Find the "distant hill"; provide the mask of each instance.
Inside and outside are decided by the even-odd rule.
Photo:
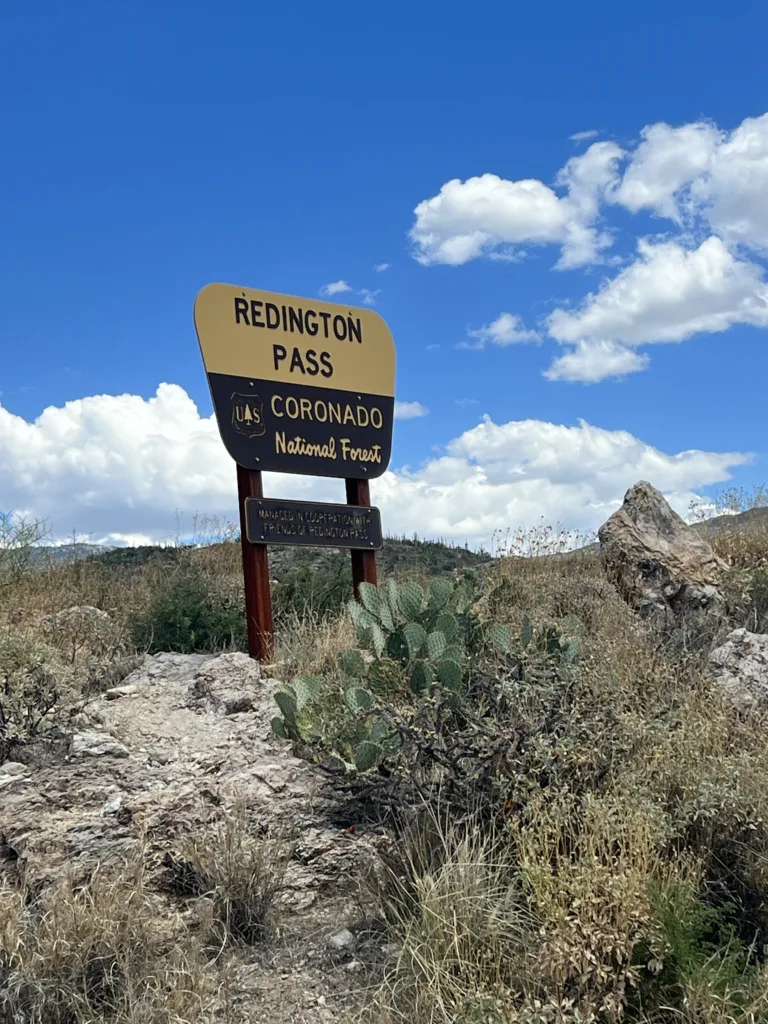
[[[65,564],[80,561],[86,558],[102,554],[110,549],[104,545],[77,542],[59,545],[41,545],[34,547],[30,550],[30,559],[33,565],[47,566],[51,564]]]
[[[700,533],[711,536],[723,531],[762,530],[768,529],[768,507],[763,506],[754,508],[738,514],[733,515],[729,514],[716,516],[691,525]]]
[[[439,542],[415,539],[386,538],[381,550],[377,552],[377,565],[382,575],[401,574],[413,571],[429,575],[447,575],[458,569],[476,566],[493,561],[489,554]],[[273,578],[279,578],[282,574],[299,568],[323,570],[338,562],[339,550],[333,549],[271,546],[269,551],[270,571]],[[98,549],[88,553],[88,557],[110,566],[138,567],[151,560],[166,560],[173,562],[178,556],[180,548],[165,546],[122,547],[109,549]],[[349,560],[349,555],[345,552],[345,565]]]
[[[182,548],[168,545],[141,545],[143,546],[105,547],[91,553],[90,558],[108,566],[140,567],[151,560],[167,560],[173,562]]]
[[[446,575],[458,569],[475,567],[494,561],[490,554],[436,541],[400,538],[386,538],[377,556],[379,571],[384,575],[414,571],[431,575]],[[33,550],[32,563],[39,566],[65,564],[87,559],[94,559],[111,566],[139,567],[150,560],[167,560],[172,563],[178,557],[179,547],[166,545],[153,545],[130,547],[113,547],[85,542],[55,546],[41,546]],[[274,578],[291,569],[310,567],[326,568],[335,561],[339,552],[335,549],[284,547],[270,547],[270,568]],[[712,536],[724,530],[734,531],[768,529],[768,507],[757,507],[735,515],[720,515],[692,524],[693,528],[706,536]],[[596,542],[576,550],[584,554],[591,554],[600,551]]]

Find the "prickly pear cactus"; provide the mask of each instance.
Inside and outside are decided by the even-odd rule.
[[[360,586],[360,601],[351,601],[347,609],[355,629],[359,649],[343,651],[338,660],[339,680],[329,681],[314,677],[297,679],[277,692],[276,699],[281,715],[273,720],[274,733],[298,743],[312,744],[337,758],[349,771],[364,772],[375,770],[401,743],[400,734],[388,724],[385,711],[396,696],[405,701],[422,698],[439,689],[453,700],[458,700],[466,687],[467,661],[465,646],[468,610],[476,598],[470,578],[454,582],[444,579],[433,579],[426,593],[416,582],[397,583],[391,579],[381,589],[365,583]]]
[[[280,689],[275,698],[281,714],[272,720],[276,735],[294,741],[307,757],[332,758],[350,772],[373,772],[399,749],[404,737],[393,723],[396,709],[440,693],[449,707],[460,708],[467,691],[470,658],[467,652],[475,653],[478,635],[483,652],[493,651],[502,665],[514,665],[518,680],[541,669],[566,675],[580,656],[579,641],[568,637],[552,624],[535,628],[528,617],[524,618],[519,636],[513,636],[508,625],[482,623],[471,611],[477,597],[473,578],[469,575],[457,580],[433,579],[427,592],[414,582],[399,584],[390,579],[381,589],[365,583],[360,586],[360,601],[349,602],[348,611],[355,630],[358,647],[340,653],[336,670],[327,677],[300,677]]]
[[[388,660],[399,666],[411,693],[417,696],[427,694],[434,685],[456,692],[460,691],[464,681],[466,659],[463,650],[460,617],[465,614],[472,597],[465,588],[445,579],[436,579],[431,582],[427,595],[417,583],[409,582],[399,585],[392,580],[381,590],[369,584],[362,584],[360,590],[361,603],[351,602],[349,608],[360,646],[372,652],[377,661]],[[371,689],[380,692],[383,672],[372,673],[369,668],[369,675],[378,676],[371,683]]]

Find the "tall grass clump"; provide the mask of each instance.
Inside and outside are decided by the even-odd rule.
[[[470,827],[458,828],[434,809],[427,809],[407,829],[397,847],[372,871],[367,884],[388,926],[390,939],[396,948],[370,1001],[377,1007],[375,1018],[383,1021],[504,1020],[504,1008],[514,1003],[527,970],[526,964],[533,941],[531,918],[507,844]]]
[[[179,843],[177,849],[165,859],[165,884],[170,891],[179,896],[205,903],[212,941],[221,946],[231,943],[251,944],[269,938],[277,927],[278,903],[282,890],[288,851],[283,843],[251,833],[246,805],[241,796],[221,821],[202,830],[194,831]]]
[[[215,987],[198,948],[179,920],[167,912],[150,891],[139,861],[111,874],[98,871],[86,885],[67,878],[40,896],[10,887],[0,888],[0,1021],[4,1024],[198,1024],[214,1019]]]

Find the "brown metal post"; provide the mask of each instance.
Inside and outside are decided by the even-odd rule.
[[[354,592],[355,596],[359,601],[359,588],[361,583],[366,582],[377,586],[377,571],[375,550],[351,550],[351,557]],[[371,506],[369,480],[345,479],[347,504],[359,506]]]
[[[273,654],[273,623],[267,549],[266,544],[252,544],[247,540],[245,502],[248,497],[262,498],[263,493],[261,472],[244,468],[238,465],[237,474],[246,611],[249,653],[250,657],[263,663],[271,661]]]

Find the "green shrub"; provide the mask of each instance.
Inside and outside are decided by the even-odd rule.
[[[694,1000],[696,992],[706,992],[708,1006],[718,1005],[731,1014],[750,1001],[750,992],[758,978],[754,951],[735,934],[733,919],[738,915],[735,905],[714,905],[702,899],[690,883],[677,882],[661,885],[653,882],[649,887],[650,901],[656,923],[656,933],[649,941],[638,944],[633,960],[643,968],[636,991],[629,1001],[629,1017],[641,1017],[652,1009],[663,1007],[674,1009],[683,1016]]]
[[[399,585],[392,581],[380,589],[363,583],[360,590],[361,603],[351,601],[347,610],[356,630],[358,648],[342,651],[332,674],[296,678],[275,695],[282,716],[273,719],[273,729],[280,737],[292,739],[309,756],[329,756],[347,770],[366,773],[395,758],[412,779],[417,767],[427,775],[437,766],[473,788],[478,768],[493,777],[498,760],[494,752],[509,722],[507,713],[499,719],[488,715],[487,708],[510,704],[496,684],[497,676],[522,675],[524,665],[536,663],[540,671],[566,671],[579,655],[579,643],[563,636],[553,625],[537,631],[526,617],[515,652],[509,627],[479,622],[472,609],[477,599],[477,580],[469,573],[455,581],[433,578],[427,593],[413,581]],[[480,697],[476,677],[483,681],[486,692]]]
[[[322,619],[339,613],[352,596],[352,577],[349,557],[306,551],[291,552],[293,557],[276,559],[273,571],[277,578],[272,588],[273,612],[277,621],[295,615],[302,619]]]
[[[132,635],[136,646],[151,653],[166,651],[184,653],[216,651],[231,647],[243,648],[245,635],[245,624],[242,604],[218,592],[213,581],[200,574],[189,571],[177,571],[161,581],[152,592],[147,606],[133,621]]]
[[[70,695],[71,673],[61,660],[57,651],[47,644],[30,636],[19,633],[0,638],[0,763],[7,759],[12,749],[35,739],[49,735],[56,727],[66,705],[66,698]]]

